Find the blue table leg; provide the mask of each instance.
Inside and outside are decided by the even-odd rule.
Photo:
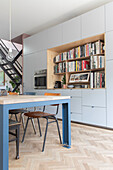
[[[62,118],[63,132],[63,145],[68,148],[72,147],[71,146],[71,120],[70,105],[70,101],[69,99],[68,103],[66,103],[62,104]]]
[[[8,170],[8,162],[9,160],[8,161],[9,153],[9,113],[7,107],[4,105],[0,105],[0,170]]]

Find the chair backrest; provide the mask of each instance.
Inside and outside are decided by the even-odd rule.
[[[59,93],[45,93],[44,96],[61,96],[61,94]],[[50,106],[57,106],[56,115],[58,114],[59,104],[54,104]],[[45,106],[44,105],[43,112],[45,110]]]
[[[9,92],[9,95],[18,95],[18,93],[14,92]]]

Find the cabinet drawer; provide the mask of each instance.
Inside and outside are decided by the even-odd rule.
[[[81,98],[71,98],[71,112],[80,113],[81,113],[81,109],[82,111],[81,106]]]
[[[38,95],[45,95],[43,94],[47,92],[47,90],[39,90],[35,93]]]
[[[106,107],[106,93],[105,89],[97,89],[91,90],[92,89],[85,90],[87,89],[83,90],[82,91],[82,105],[93,106]]]
[[[81,97],[81,90],[79,89],[74,89],[70,90],[70,95],[73,96],[77,97]]]
[[[82,114],[72,112],[71,115],[71,121],[80,122],[82,122]]]
[[[61,95],[64,96],[71,96],[70,91],[71,90],[65,89],[67,90],[62,90]]]
[[[106,126],[106,108],[92,107],[83,106],[83,122],[86,123],[95,125]]]

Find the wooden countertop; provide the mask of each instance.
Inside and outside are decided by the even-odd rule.
[[[36,95],[10,95],[6,96],[0,96],[0,104],[14,104],[19,103],[34,102],[46,101],[55,100],[70,99],[70,96],[50,96]]]

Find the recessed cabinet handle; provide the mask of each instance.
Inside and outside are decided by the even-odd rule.
[[[91,107],[94,108],[94,106]]]

